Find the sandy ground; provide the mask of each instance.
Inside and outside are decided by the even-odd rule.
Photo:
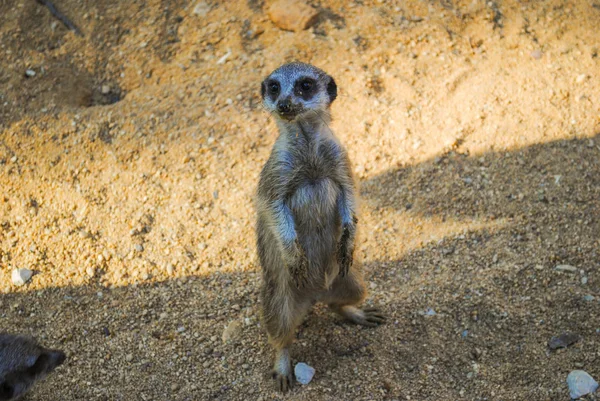
[[[86,34],[76,37],[33,0],[0,0],[0,330],[33,334],[46,345],[64,349],[70,355],[67,364],[33,390],[27,400],[568,400],[566,375],[579,368],[600,379],[600,112],[599,49],[600,3],[589,1],[338,1],[310,2],[322,12],[318,25],[302,33],[282,32],[269,21],[262,1],[110,0],[58,0],[54,1]],[[296,59],[316,64],[335,77],[341,92],[333,107],[333,129],[347,147],[361,182],[361,237],[359,251],[371,291],[368,303],[381,306],[391,319],[388,325],[373,330],[346,324],[319,305],[300,328],[292,351],[294,360],[307,362],[317,370],[314,380],[283,397],[274,392],[267,374],[272,356],[258,318],[259,271],[254,244],[252,199],[258,174],[278,133],[260,105],[259,83],[275,66]],[[579,334],[582,340],[568,349],[550,352],[546,344],[552,336],[568,331]],[[13,287],[9,273],[20,266],[37,272],[25,287]],[[222,342],[223,329],[232,322],[240,322],[231,342]],[[577,267],[577,273],[556,271],[559,263]]]

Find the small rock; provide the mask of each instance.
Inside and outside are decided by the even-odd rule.
[[[222,337],[222,341],[225,343],[229,343],[233,341],[240,335],[241,331],[241,325],[239,321],[235,320],[229,323],[223,332]]]
[[[86,274],[91,278],[93,278],[95,274],[95,270],[94,267],[90,266],[86,268]]]
[[[271,4],[268,10],[269,17],[274,24],[281,29],[298,32],[307,29],[317,21],[318,11],[301,0],[277,0]]]
[[[582,285],[586,285],[588,282],[588,278],[587,276],[583,276],[581,279],[581,283]]]
[[[144,249],[143,245],[141,244],[135,244],[134,247],[137,252],[142,252]]]
[[[22,268],[20,269],[14,269],[12,272],[12,281],[14,285],[18,286],[22,286],[26,284],[31,278],[34,272],[26,268]]]
[[[109,85],[102,85],[101,89],[101,93],[105,95],[110,93],[111,88],[110,87]]]
[[[543,54],[541,50],[537,49],[531,52],[531,57],[532,57],[537,60],[542,58]]]
[[[127,362],[131,362],[133,359],[133,355],[131,354],[127,354],[125,359],[126,359]]]
[[[204,1],[199,1],[196,5],[193,10],[193,14],[201,16],[206,16],[210,10],[210,5],[208,4]]]
[[[580,338],[577,334],[569,333],[563,333],[563,334],[550,338],[552,339],[548,342],[548,346],[551,350],[555,350],[561,348],[566,348],[569,346],[574,344],[580,340]]]
[[[581,74],[576,77],[576,83],[579,84],[583,83],[586,80],[587,76],[586,74]]]
[[[174,273],[174,268],[173,264],[169,263],[168,265],[167,263],[166,269],[168,274],[171,275]]]
[[[588,294],[583,297],[585,301],[586,301],[590,302],[594,300],[596,298],[592,295]]]
[[[31,69],[27,69],[25,72],[26,77],[33,77],[37,74],[36,73],[35,71]]]
[[[571,399],[577,399],[588,394],[592,393],[596,391],[598,387],[598,383],[586,372],[581,370],[575,370],[568,374],[567,383],[570,391],[570,395]]]
[[[231,55],[232,53],[230,49],[227,53],[217,60],[217,65],[221,65],[224,64]]]
[[[579,270],[575,267],[570,265],[557,265],[554,270],[566,272],[570,272],[574,273],[578,271]]]
[[[313,378],[315,373],[315,369],[305,363],[301,362],[296,365],[294,371],[297,381],[304,385],[308,385]]]
[[[435,310],[432,308],[428,308],[424,313],[424,315],[429,316],[435,316],[437,314]]]

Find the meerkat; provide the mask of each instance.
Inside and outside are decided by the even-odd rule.
[[[42,379],[52,372],[65,361],[66,356],[62,351],[49,349],[43,347],[37,344],[35,340],[29,337],[0,333],[0,401],[6,401],[18,399],[32,387],[34,383]]]
[[[283,65],[275,70],[262,82],[261,91],[264,108],[274,116],[279,133],[269,158],[261,171],[256,198],[257,222],[257,249],[263,277],[261,293],[262,315],[269,339],[276,352],[272,374],[278,389],[284,393],[291,387],[293,380],[289,350],[297,327],[315,302],[327,303],[333,311],[352,322],[367,326],[376,326],[386,321],[384,316],[378,309],[362,309],[357,306],[367,295],[361,272],[353,262],[357,230],[357,196],[348,154],[329,127],[331,103],[337,98],[337,87],[333,78],[312,65],[296,62]]]

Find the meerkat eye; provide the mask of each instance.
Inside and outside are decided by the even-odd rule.
[[[312,89],[313,85],[313,83],[309,81],[304,81],[302,82],[301,83],[301,89],[304,91],[308,91]]]
[[[280,87],[279,83],[275,82],[272,82],[268,85],[269,91],[271,94],[275,94],[279,92],[280,88]]]

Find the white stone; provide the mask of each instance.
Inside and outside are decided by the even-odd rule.
[[[570,265],[566,265],[566,264],[564,265],[557,265],[555,268],[555,270],[559,271],[568,272],[577,272],[578,269],[575,267]]]
[[[570,392],[570,397],[575,400],[588,394],[594,393],[598,389],[598,384],[587,372],[580,370],[575,370],[568,374],[567,382]]]
[[[294,371],[297,381],[302,384],[305,385],[309,384],[313,378],[315,373],[315,369],[305,363],[301,362],[296,365]]]
[[[14,285],[18,286],[22,286],[26,284],[31,278],[33,274],[34,273],[30,270],[25,268],[20,268],[22,269],[14,269],[12,272],[12,281]]]

